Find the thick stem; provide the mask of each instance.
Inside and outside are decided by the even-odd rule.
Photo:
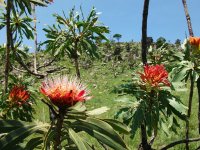
[[[141,126],[141,138],[142,142],[139,148],[139,150],[151,150],[151,146],[148,144],[147,137],[146,128],[144,124],[144,122]]]
[[[61,138],[62,132],[61,132],[64,119],[65,109],[59,108],[59,112],[56,125],[56,133],[54,146],[54,150],[60,150],[61,148],[60,149],[61,142]]]
[[[11,0],[7,0],[7,4],[6,11],[7,11],[6,16],[6,28],[7,26],[6,31],[7,37],[6,52],[5,67],[5,71],[4,75],[5,79],[4,88],[4,95],[7,92],[8,84],[9,68],[10,60],[10,54],[11,42],[10,44],[12,32],[11,30],[10,21],[11,6],[12,6]]]
[[[187,6],[186,0],[182,0],[182,1],[184,8],[186,18],[189,32],[190,36],[194,36],[194,35],[193,31],[190,17]]]
[[[192,102],[194,87],[194,83],[193,79],[194,81],[192,74],[190,74],[190,83],[191,81],[190,90],[189,100],[188,111],[188,120],[186,122],[186,150],[189,150],[189,146],[188,142],[189,136],[189,120],[191,112]],[[182,1],[184,8],[186,18],[188,27],[189,34],[190,36],[194,36],[194,35],[193,31],[190,17],[187,6],[186,0],[182,0]]]
[[[142,27],[142,61],[144,65],[147,63],[147,24],[148,14],[149,4],[149,0],[144,0],[143,14]]]
[[[194,90],[194,79],[191,71],[190,76],[190,83],[191,81],[190,86],[190,90],[189,99],[188,108],[187,117],[188,117],[186,121],[186,150],[189,150],[189,145],[188,141],[189,137],[189,119],[191,115],[192,103],[193,96]]]
[[[76,73],[77,77],[80,79],[81,78],[80,73],[79,65],[78,58],[77,49],[78,51],[78,41],[80,40],[76,39],[75,40],[74,52],[73,56],[75,65]]]
[[[197,85],[198,95],[198,103],[199,101],[198,108],[198,121],[199,133],[200,135],[200,76],[197,81]]]

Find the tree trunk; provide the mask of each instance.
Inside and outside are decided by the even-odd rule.
[[[147,21],[148,17],[149,1],[151,0],[144,0],[143,12],[142,27],[142,59],[143,65],[147,64]],[[151,150],[151,146],[148,143],[147,139],[146,128],[145,124],[142,124],[141,127],[141,139],[142,141],[140,146],[139,149],[144,150]]]
[[[186,122],[186,150],[189,150],[189,146],[188,142],[189,136],[189,120],[191,113],[192,102],[194,89],[194,83],[192,73],[190,75],[190,90],[189,99],[188,108],[188,112],[187,117],[188,115],[188,120]],[[189,34],[190,36],[194,36],[194,35],[193,31],[190,17],[187,6],[186,0],[182,0],[182,1],[184,8],[186,18],[188,27]]]
[[[80,40],[76,39],[74,48],[74,52],[73,56],[75,65],[76,73],[76,74],[79,79],[81,78],[80,73],[79,65],[78,58],[77,49],[78,51],[78,41]]]
[[[10,64],[10,57],[11,43],[10,43],[11,41],[11,37],[12,33],[10,23],[10,16],[12,3],[11,0],[7,0],[6,15],[6,28],[7,26],[6,31],[7,38],[6,51],[5,67],[5,72],[4,76],[5,80],[4,87],[4,94],[7,93],[8,85],[9,68]]]
[[[34,73],[38,74],[37,73],[37,49],[38,51],[37,46],[38,46],[37,39],[37,23],[36,12],[35,8],[36,8],[35,4],[33,4],[33,10],[32,8],[33,13],[34,23]]]
[[[74,57],[74,61],[76,70],[76,74],[79,79],[81,78],[80,73],[79,65],[78,58],[79,57],[75,58]]]
[[[144,0],[143,13],[142,28],[142,61],[144,65],[147,63],[147,24],[148,14],[149,4],[149,0]]]
[[[190,17],[187,6],[186,0],[182,0],[182,1],[184,8],[186,18],[188,27],[189,33],[190,36],[194,36],[192,26]]]

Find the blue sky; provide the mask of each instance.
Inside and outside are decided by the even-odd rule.
[[[51,25],[56,22],[52,14],[55,13],[62,14],[63,9],[67,14],[74,5],[78,10],[81,4],[85,14],[88,14],[93,5],[97,10],[99,12],[103,12],[100,16],[100,21],[110,28],[111,32],[108,38],[112,37],[116,32],[122,35],[121,41],[140,41],[141,39],[142,16],[143,4],[143,0],[54,0],[54,2],[46,8],[38,7],[36,11],[39,23],[38,24],[38,41],[45,41],[45,34],[42,30],[45,26],[45,24]],[[188,31],[183,6],[181,0],[150,0],[150,4],[148,22],[148,36],[152,36],[154,40],[155,40],[161,36],[166,38],[169,41],[173,43],[178,38],[182,40],[184,39],[186,34],[188,35]],[[200,0],[187,0],[188,7],[190,15],[192,20],[192,24],[195,36],[200,36],[200,23],[199,12]],[[25,43],[32,47],[33,41],[25,41]],[[0,33],[2,38],[5,33],[1,31]],[[2,43],[2,39],[0,39],[0,43]]]

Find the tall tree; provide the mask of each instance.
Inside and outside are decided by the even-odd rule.
[[[33,13],[34,27],[34,73],[37,73],[37,48],[38,50],[37,46],[38,48],[37,37],[37,21],[36,12],[35,8],[36,10],[36,6],[34,3],[32,6]]]
[[[189,137],[189,119],[191,115],[192,103],[193,96],[194,90],[194,78],[192,72],[190,75],[190,91],[189,95],[188,108],[188,114],[187,112],[188,119],[186,121],[186,150],[189,150],[189,145],[188,141]],[[184,9],[187,22],[189,34],[192,38],[194,35],[191,22],[190,16],[189,14],[187,5],[186,0],[182,0],[183,5]]]
[[[149,3],[150,0],[144,0],[143,12],[142,27],[142,60],[143,64],[146,64],[147,62],[147,21],[148,17]]]
[[[37,33],[37,20],[36,11],[36,7],[37,5],[33,3],[32,4],[32,11],[33,17],[34,25],[33,29],[34,27],[34,73],[38,74],[37,73],[37,54],[38,48]],[[46,4],[52,3],[54,1],[52,0],[40,0]]]
[[[80,74],[79,59],[82,54],[84,54],[92,58],[98,57],[97,46],[96,41],[100,39],[103,40],[107,40],[107,39],[104,34],[109,33],[109,31],[107,27],[103,25],[98,23],[98,15],[95,10],[94,8],[93,8],[86,19],[83,15],[83,13],[79,14],[73,9],[70,12],[68,17],[64,14],[61,16],[57,14],[53,15],[57,18],[56,19],[59,24],[58,26],[54,25],[51,28],[50,26],[47,28],[43,30],[48,33],[46,35],[48,39],[48,40],[44,42],[47,46],[47,51],[51,51],[54,56],[57,57],[63,57],[67,54],[69,58],[73,60],[76,71],[76,74],[79,79],[81,76]]]
[[[12,32],[11,31],[10,18],[12,3],[12,1],[11,0],[7,0],[6,11],[6,33],[7,37],[6,50],[5,68],[5,75],[4,73],[5,79],[4,94],[7,92],[8,84],[9,69],[10,63],[10,55],[11,45],[10,40],[11,42],[11,36]]]
[[[182,0],[182,1],[184,8],[186,18],[188,27],[189,33],[190,36],[194,36],[194,35],[191,22],[190,15],[189,14],[187,5],[186,0]]]
[[[22,37],[22,32],[26,37],[30,38],[32,34],[29,30],[28,28],[29,24],[24,23],[22,27],[21,25],[20,27],[19,22],[23,20],[16,20],[19,21],[17,24],[11,24],[11,13],[14,20],[23,14],[27,15],[27,11],[30,15],[31,13],[31,3],[37,4],[40,5],[45,6],[45,2],[44,1],[36,0],[28,0],[24,1],[10,0],[5,1],[0,0],[0,5],[2,5],[6,7],[6,14],[2,17],[0,18],[5,20],[4,21],[1,26],[0,29],[2,29],[5,25],[6,27],[6,33],[7,37],[6,48],[5,69],[4,74],[5,81],[4,82],[4,93],[6,93],[8,88],[8,79],[9,73],[10,59],[10,55],[11,49],[15,55],[16,53],[14,49],[14,43],[17,38],[17,36],[13,37],[13,34],[18,32],[20,33],[20,37]],[[18,56],[15,57],[17,57],[16,59],[18,62],[23,64],[23,63]],[[24,67],[28,70],[28,66],[27,68],[26,65],[21,65]],[[29,22],[29,19],[25,18],[27,19],[24,20]],[[15,26],[15,28],[12,27]]]
[[[115,34],[114,33],[113,38],[117,39],[118,43],[119,43],[120,38],[121,40],[122,35],[120,34]]]
[[[142,27],[142,60],[144,66],[147,62],[147,24],[148,16],[149,4],[150,0],[144,0],[143,11]],[[146,126],[144,121],[143,124],[141,126],[141,141],[142,141],[140,149],[145,150],[150,150],[151,148],[151,147],[148,142],[147,139]]]

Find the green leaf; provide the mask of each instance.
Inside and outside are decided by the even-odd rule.
[[[86,114],[91,115],[99,115],[104,113],[108,111],[110,109],[107,107],[102,107],[89,111],[87,111]]]
[[[0,133],[4,133],[9,132],[16,129],[21,127],[25,125],[26,124],[28,123],[20,121],[14,120],[0,120]]]
[[[81,131],[83,130],[84,131],[91,135],[93,137],[105,144],[117,150],[123,150],[127,149],[127,147],[123,140],[121,138],[114,130],[109,124],[103,121],[98,119],[90,118],[89,117],[85,120],[79,120],[79,121],[74,123],[73,126]]]
[[[69,135],[71,139],[72,139],[78,148],[80,150],[87,150],[86,145],[85,147],[83,140],[82,142],[81,138],[73,129],[69,128]]]
[[[8,133],[7,135],[0,139],[0,149],[8,150],[12,149],[13,145],[14,146],[23,140],[27,137],[37,132],[38,131],[42,131],[43,133],[44,129],[45,128],[49,126],[50,125],[44,124],[38,124],[34,125],[22,126],[22,127]]]
[[[34,137],[36,138],[32,138],[31,141],[30,139],[26,145],[25,149],[28,150],[33,150],[39,145],[42,143],[43,143],[43,137]]]
[[[175,97],[167,97],[168,102],[169,100],[169,105],[173,108],[175,109],[171,109],[175,115],[176,115],[182,119],[186,119],[185,118],[187,114],[186,110],[188,109],[188,108],[178,101],[177,101]]]
[[[143,109],[141,107],[137,107],[133,114],[128,114],[130,115],[134,115],[132,117],[131,126],[130,124],[131,132],[131,138],[135,138],[134,137],[138,128],[140,128],[141,125],[144,120]]]
[[[84,103],[83,102],[79,102],[77,103],[73,106],[68,109],[73,111],[74,110],[79,112],[83,112],[86,111],[86,107]]]
[[[104,119],[102,120],[108,123],[108,124],[112,126],[114,130],[118,131],[119,133],[128,134],[130,133],[131,129],[127,126],[121,122],[117,121],[118,120],[108,119]]]
[[[172,72],[174,76],[173,77],[172,82],[176,82],[184,80],[184,79],[187,75],[189,72],[190,69],[192,69],[187,67],[183,67],[181,68],[177,69],[179,68],[173,69],[173,72]]]

